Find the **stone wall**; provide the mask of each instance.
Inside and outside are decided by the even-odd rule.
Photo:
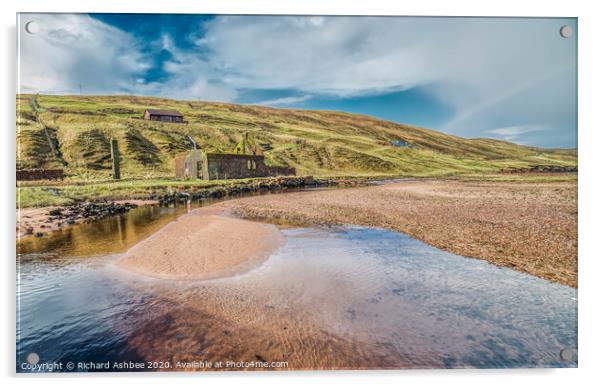
[[[537,165],[528,167],[521,168],[511,167],[500,170],[504,174],[512,174],[535,173],[577,173],[578,169],[577,166],[568,166],[546,165]]]
[[[203,153],[199,150],[191,150],[188,154],[179,156],[175,158],[175,170],[176,178],[181,179],[186,178],[190,178],[194,179],[199,178],[203,178],[203,171],[204,157]]]
[[[234,179],[256,177],[265,176],[263,156],[239,154],[207,154],[207,173],[204,177],[211,180],[218,179]]]
[[[265,169],[266,174],[264,176],[268,177],[285,176],[293,176],[297,173],[296,172],[295,168],[288,167],[282,166],[269,166],[265,165],[266,171]]]
[[[207,173],[203,176],[208,179],[234,179],[245,178],[264,177],[284,175],[294,175],[296,171],[292,168],[284,167],[270,167],[265,164],[263,155],[231,154],[207,154]]]
[[[186,177],[185,172],[185,163],[187,156],[188,155],[182,155],[175,158],[175,174],[177,179],[183,179]]]
[[[62,169],[25,169],[21,170],[16,170],[16,180],[20,181],[45,180],[64,179],[64,174]]]
[[[224,179],[237,179],[246,178],[265,177],[286,176],[295,175],[295,168],[276,166],[272,167],[265,164],[263,155],[219,153],[211,153],[205,154],[199,150],[194,150],[185,155],[181,155],[175,158],[175,172],[176,178],[182,179],[187,178],[196,179],[196,178],[209,180]]]

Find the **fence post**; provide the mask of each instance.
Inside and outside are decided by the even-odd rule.
[[[120,179],[120,156],[119,152],[117,139],[113,138],[111,140],[111,152],[113,179],[118,180]]]

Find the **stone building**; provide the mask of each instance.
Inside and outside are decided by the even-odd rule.
[[[178,156],[175,160],[175,166],[176,178],[203,179],[208,180],[282,176],[291,175],[295,175],[295,168],[276,166],[269,166],[265,164],[263,152],[247,131],[243,136],[241,141],[237,144],[233,151],[228,153],[206,153],[196,147],[196,144],[192,138],[188,137],[193,144],[193,149],[189,153]]]
[[[276,176],[287,175],[295,175],[295,169],[287,167],[269,166],[264,163],[264,155],[224,153],[205,153],[197,149],[191,151],[187,154],[175,158],[175,166],[176,178],[182,179],[186,178],[211,180],[222,179],[233,179]]]

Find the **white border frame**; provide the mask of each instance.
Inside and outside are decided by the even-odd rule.
[[[600,201],[595,199],[601,197],[598,166],[601,123],[599,103],[601,90],[600,73],[602,66],[598,37],[602,36],[600,14],[596,12],[594,1],[583,2],[550,0],[546,1],[507,0],[503,1],[441,0],[417,0],[405,3],[382,0],[197,0],[133,0],[114,2],[106,0],[87,3],[74,0],[28,0],[19,4],[7,1],[2,2],[3,54],[1,77],[4,89],[1,95],[3,118],[3,163],[1,179],[8,186],[1,191],[8,215],[2,220],[4,243],[4,261],[2,337],[3,341],[0,360],[5,384],[26,383],[50,385],[70,383],[104,384],[111,382],[143,383],[149,386],[172,382],[197,384],[210,382],[268,384],[299,384],[306,381],[320,383],[363,384],[367,382],[386,382],[473,385],[502,385],[544,382],[548,385],[564,385],[585,382],[590,378],[599,377],[596,371],[600,357],[600,309],[599,305],[601,261],[594,242],[599,236]],[[165,13],[172,13],[376,15],[447,16],[511,16],[578,17],[579,55],[579,234],[579,369],[479,370],[344,371],[340,372],[291,372],[275,374],[256,373],[152,374],[135,375],[98,374],[93,376],[77,375],[56,375],[49,376],[15,375],[15,263],[15,219],[14,215],[15,199],[15,87],[16,81],[15,12],[102,12]]]

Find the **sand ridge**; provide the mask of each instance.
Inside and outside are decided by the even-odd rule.
[[[208,279],[228,276],[246,271],[254,267],[285,243],[285,238],[274,225],[240,219],[228,216],[225,212],[209,208],[200,208],[180,217],[148,238],[135,245],[116,261],[117,266],[145,275],[159,278],[178,279]]]

